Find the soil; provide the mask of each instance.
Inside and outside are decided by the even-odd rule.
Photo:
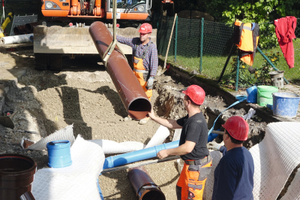
[[[108,73],[102,63],[97,61],[98,57],[92,59],[80,58],[73,60],[68,57],[64,58],[63,70],[58,72],[35,70],[34,57],[32,49],[17,50],[0,52],[1,64],[11,66],[9,71],[18,78],[17,81],[3,81],[5,88],[5,103],[2,108],[2,114],[14,114],[11,118],[14,124],[13,129],[0,125],[0,154],[9,153],[17,153],[30,156],[37,162],[39,169],[47,166],[47,151],[34,151],[21,149],[20,143],[23,137],[36,141],[73,123],[75,138],[79,133],[85,140],[98,139],[105,139],[118,142],[131,141],[137,141],[146,144],[158,129],[159,125],[150,119],[146,125],[139,125],[137,120],[124,121],[127,112]],[[178,81],[175,76],[171,76],[168,71],[156,77],[152,101],[156,113],[161,117],[177,119],[187,114],[181,100],[183,96],[181,90],[188,86]],[[138,199],[127,177],[127,170],[121,170],[104,173],[98,178],[103,195],[106,200],[119,199],[133,200]],[[144,166],[154,183],[158,185],[168,200],[176,199],[175,186],[179,176],[175,160],[163,162]],[[201,108],[206,117],[210,127],[217,116],[228,106],[222,96],[212,95],[207,90],[207,96]],[[260,119],[257,115],[248,121],[250,125],[250,138],[260,136],[253,142],[249,138],[248,147],[260,141],[264,135],[264,128],[268,124]],[[216,124],[215,129],[231,115],[244,115],[248,112],[243,108],[233,108],[225,111]],[[172,141],[173,131],[165,142]],[[220,135],[216,140],[221,142]]]

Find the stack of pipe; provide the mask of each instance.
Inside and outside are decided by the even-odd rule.
[[[33,30],[34,26],[38,25],[38,22],[33,22],[35,23],[28,23],[24,25],[17,26],[13,28],[14,34],[17,35],[26,34],[33,33]]]

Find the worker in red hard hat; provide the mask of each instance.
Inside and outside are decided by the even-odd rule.
[[[191,85],[183,92],[185,95],[183,101],[183,103],[188,114],[178,120],[161,118],[155,115],[153,110],[153,108],[149,114],[150,118],[156,122],[171,129],[182,129],[178,148],[162,150],[158,152],[157,156],[161,159],[171,155],[179,155],[185,161],[178,181],[176,187],[177,200],[196,199],[201,200],[203,196],[203,193],[207,177],[210,172],[212,165],[212,159],[207,148],[208,134],[208,128],[206,120],[200,109],[200,107],[203,103],[205,99],[205,92],[199,85]]]
[[[139,27],[140,38],[127,38],[119,36],[116,37],[117,41],[121,43],[126,44],[132,47],[133,63],[133,72],[137,78],[140,84],[144,90],[149,100],[151,101],[152,91],[155,77],[157,73],[158,65],[158,55],[156,46],[151,40],[152,26],[148,23],[144,23]],[[146,124],[150,117],[145,118],[140,120],[138,124]],[[129,116],[124,119],[127,120],[131,118]]]
[[[253,195],[252,193],[253,189],[253,184],[254,164],[252,156],[250,152],[243,146],[243,142],[247,140],[248,138],[249,127],[247,122],[243,118],[239,116],[232,116],[227,120],[223,126],[225,130],[224,129],[223,139],[226,150],[225,155],[221,159],[214,172],[214,184],[212,200],[253,200]]]

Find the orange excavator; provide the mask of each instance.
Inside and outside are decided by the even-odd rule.
[[[113,15],[113,0],[42,0],[42,14],[46,17],[57,17],[80,18],[99,18],[112,19]],[[149,16],[152,5],[152,0],[117,0],[117,19],[126,20],[150,20]]]
[[[34,28],[34,38],[33,47],[35,55],[36,67],[38,69],[50,69],[59,70],[62,66],[62,56],[67,55],[74,57],[77,55],[98,55],[98,52],[89,33],[88,28],[91,23],[95,21],[100,20],[106,23],[109,29],[113,32],[113,28],[111,24],[115,15],[121,27],[116,28],[116,34],[128,37],[139,37],[138,29],[138,25],[146,21],[151,22],[151,16],[152,0],[42,0],[42,4],[41,9],[42,13],[46,19],[55,19],[68,22],[67,25],[49,23],[44,21],[43,25],[39,25]],[[132,52],[130,47],[118,43],[118,46],[124,54],[131,54]],[[154,43],[156,43],[156,29],[154,29],[151,38]],[[163,8],[163,4],[173,4],[173,2],[169,0],[161,2]],[[115,14],[113,12],[115,7]]]

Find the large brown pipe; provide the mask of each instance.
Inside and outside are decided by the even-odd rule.
[[[151,104],[146,95],[143,89],[139,83],[123,54],[119,52],[116,47],[112,52],[107,62],[107,70],[114,84],[123,103],[129,114],[132,118],[137,120],[145,118],[151,110]],[[103,57],[106,51],[113,39],[111,34],[103,22],[97,21],[98,22],[93,22],[89,28],[89,31],[101,58],[103,59]]]
[[[129,169],[128,176],[132,186],[139,197],[139,200],[165,200],[165,196],[158,186],[154,183],[143,166],[139,167],[137,167]]]

